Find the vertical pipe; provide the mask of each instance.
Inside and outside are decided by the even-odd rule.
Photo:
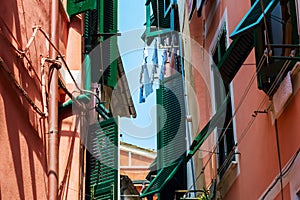
[[[185,81],[184,60],[183,40],[184,35],[181,33],[182,34],[178,34],[179,45],[179,49],[180,61],[182,78],[184,90],[184,104],[186,112],[185,115],[188,116],[190,115],[189,111],[189,107],[187,93],[188,92],[187,89],[188,89]],[[189,150],[190,145],[191,147],[192,133],[192,123],[187,121],[186,120],[187,140],[187,153]],[[196,183],[194,167],[194,162],[193,158],[191,158],[190,163],[192,178],[192,182],[193,190],[196,190]],[[188,190],[191,188],[187,188]],[[196,195],[196,193],[193,194]],[[188,185],[187,187],[189,187]]]
[[[276,118],[275,120],[275,128],[276,140],[277,150],[278,162],[280,173],[280,181],[281,195],[281,199],[284,200],[283,185],[282,176],[283,178],[282,173],[282,169],[281,156],[280,151],[279,136],[278,123]]]
[[[59,166],[58,157],[59,140],[58,127],[58,74],[57,67],[54,63],[51,67],[52,72],[52,76],[50,78],[49,106],[49,122],[48,145],[48,158],[49,162],[48,167],[48,200],[56,200],[58,196],[58,181],[59,175],[58,170]],[[58,18],[59,0],[52,0],[51,5],[51,40],[57,48],[59,43],[58,32],[58,28],[59,22]],[[52,59],[56,59],[58,53],[52,47],[50,50],[50,55]]]

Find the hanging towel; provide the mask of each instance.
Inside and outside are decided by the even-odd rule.
[[[145,78],[144,75],[144,68],[145,70],[144,66],[147,64],[148,52],[147,48],[146,46],[143,50],[143,61],[140,74],[140,78],[139,83],[140,81],[139,96],[139,103],[143,103],[145,102],[144,89]]]
[[[165,70],[165,65],[167,61],[167,50],[164,50],[163,54],[162,55],[162,64],[159,78],[160,80],[160,81],[164,79],[166,68]]]
[[[145,101],[144,94],[143,96],[144,90],[144,86],[142,86],[144,85],[140,86],[139,97],[139,103],[144,103]]]
[[[154,49],[153,55],[152,58],[153,66],[155,70],[155,74],[156,73],[156,69],[158,66],[158,53],[157,44],[157,40],[155,40]]]
[[[143,64],[142,67],[140,74],[140,85],[141,83],[139,94],[139,103],[143,103],[145,102],[145,98],[149,96],[153,91],[152,86],[149,75],[148,69],[146,64]]]
[[[153,92],[152,85],[150,79],[147,65],[145,65],[147,64],[143,65],[144,79],[145,92],[145,96],[147,97]]]
[[[155,40],[154,49],[152,59],[153,66],[152,64],[152,69],[150,77],[151,89],[150,89],[152,93],[153,91],[153,85],[155,77],[156,72],[157,74],[158,62],[158,53],[157,44],[157,40]]]

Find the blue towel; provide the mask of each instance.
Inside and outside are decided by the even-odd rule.
[[[144,88],[142,85],[140,88],[139,99],[139,103],[144,103],[145,101],[145,99],[143,93]]]
[[[147,65],[143,65],[144,71],[144,77],[145,93],[146,97],[147,97],[153,92],[152,85],[150,81],[150,79],[148,71]]]
[[[154,66],[153,67],[155,68],[155,72],[156,74],[156,69],[158,66],[158,53],[157,44],[157,40],[155,40],[154,49],[153,56],[152,57],[152,61]]]

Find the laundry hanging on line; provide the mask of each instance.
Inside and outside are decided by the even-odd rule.
[[[161,82],[164,78],[166,71],[166,65],[165,67],[168,57],[167,59],[168,54],[167,56],[167,50],[164,50],[164,51],[162,55],[162,64],[160,73],[159,78],[159,79]]]
[[[153,82],[152,84],[149,75],[147,64],[146,63],[142,65],[142,67],[140,75],[140,85],[141,83],[140,90],[139,101],[140,103],[144,103],[145,102],[145,98],[149,96],[153,91]]]
[[[153,91],[153,86],[155,78],[155,74],[157,74],[157,68],[159,67],[158,62],[158,57],[157,40],[155,40],[154,49],[152,59],[152,67],[151,74],[149,74],[148,67],[148,60],[147,62],[148,56],[148,51],[146,47],[144,48],[143,55],[143,61],[144,63],[142,64],[140,76],[140,88],[139,101],[140,103],[144,103],[146,99]]]
[[[145,101],[145,96],[147,96],[148,95],[144,95],[146,89],[148,94],[149,92],[149,87],[148,85],[150,81],[149,75],[147,67],[147,65],[148,51],[146,47],[145,47],[143,51],[143,62],[140,74],[140,84],[139,99],[139,103],[144,103]]]

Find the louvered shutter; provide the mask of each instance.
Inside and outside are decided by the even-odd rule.
[[[105,0],[101,0],[100,9],[100,16],[99,21],[100,19],[100,24],[99,35],[103,34],[104,36],[103,38],[105,42],[103,44],[103,48],[104,50],[102,54],[103,55],[103,59],[104,65],[106,69],[104,73],[104,83],[108,86],[115,88],[117,83],[118,76],[117,49],[117,38],[118,37],[114,36],[117,32],[117,14],[118,10],[117,6],[118,4],[116,0],[111,0],[109,1]]]
[[[117,84],[118,76],[118,64],[117,57],[118,59],[117,48],[117,37],[112,35],[114,35],[117,33],[117,1],[115,0],[105,1],[107,0],[99,0],[97,6],[97,10],[91,10],[86,12],[84,18],[85,22],[84,29],[85,48],[84,53],[87,54],[91,52],[93,48],[95,48],[102,41],[102,45],[100,49],[101,59],[102,59],[98,65],[92,67],[92,71],[91,78],[92,82],[99,82],[101,77],[100,70],[102,66],[105,70],[103,76],[104,84],[113,88],[115,88]]]
[[[161,83],[160,87],[157,93],[157,102],[163,109],[158,110],[158,132],[159,130],[157,141],[158,139],[158,167],[160,168],[165,167],[171,164],[179,158],[186,150],[186,143],[185,136],[186,138],[185,115],[185,111],[183,91],[183,86],[182,77],[180,73],[164,79]]]
[[[176,190],[186,189],[186,165],[185,161],[186,147],[186,136],[185,115],[185,111],[182,75],[178,73],[161,81],[160,87],[157,91],[157,102],[158,106],[157,113],[157,127],[158,131],[157,140],[157,168],[158,172],[156,177],[151,182],[147,188],[142,192],[141,197],[146,197],[155,193],[159,193],[159,199],[173,199]]]
[[[86,199],[117,200],[119,197],[119,133],[118,118],[112,118],[110,119],[90,126],[89,130],[88,141],[88,150],[91,151],[87,154],[87,158],[86,195]]]
[[[156,18],[156,23],[157,27],[164,28],[170,28],[170,15],[166,16],[165,15],[165,6],[163,1],[152,0],[151,2],[152,6],[153,13],[155,20]],[[170,2],[171,1],[167,0],[167,4],[170,4]],[[158,7],[157,5],[158,2]]]

